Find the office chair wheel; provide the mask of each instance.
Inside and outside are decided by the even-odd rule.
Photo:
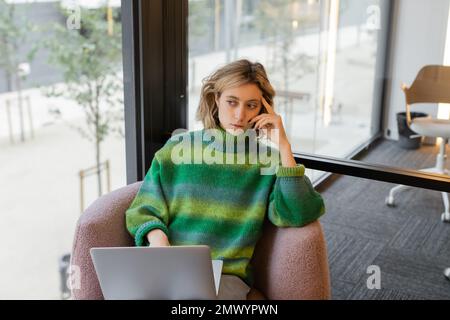
[[[387,196],[385,200],[385,204],[390,207],[395,207],[396,205],[394,199],[394,197],[388,196]]]
[[[444,212],[443,214],[442,212],[441,219],[444,222],[450,223],[450,213],[448,212]]]

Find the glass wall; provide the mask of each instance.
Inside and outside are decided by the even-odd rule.
[[[0,211],[1,215],[0,234],[1,253],[0,299],[50,299],[67,298],[68,294],[63,277],[72,245],[76,222],[84,208],[101,195],[126,184],[123,95],[120,1],[0,1]]]
[[[379,35],[382,27],[383,0],[229,0],[189,0],[189,129],[198,129],[202,127],[195,119],[202,79],[220,66],[240,58],[261,62],[266,68],[269,77],[276,91],[275,111],[281,115],[294,152],[303,152],[344,158],[379,131],[379,103],[381,95],[377,70],[383,65]],[[309,172],[313,179],[319,179],[320,173]]]

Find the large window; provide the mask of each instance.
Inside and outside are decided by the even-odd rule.
[[[215,0],[189,0],[189,129],[201,129],[201,124],[195,121],[195,112],[198,105],[201,80],[218,67],[234,60],[244,58],[261,62],[266,68],[277,93],[275,100],[276,111],[281,115],[294,152],[307,153],[337,157],[346,157],[380,130],[379,125],[381,93],[381,77],[376,72],[384,67],[384,39],[379,39],[383,21],[382,15],[387,13],[385,0],[321,0],[235,0],[231,1]],[[309,172],[315,179],[320,174]]]
[[[0,228],[1,257],[0,299],[56,299],[68,294],[61,276],[67,265],[77,220],[84,208],[101,195],[126,184],[124,124],[123,116],[122,42],[120,1],[64,1],[34,2],[0,0],[0,210],[2,222]]]
[[[63,277],[72,245],[76,222],[84,208],[104,193],[143,178],[151,163],[153,153],[163,145],[174,129],[186,127],[192,130],[202,127],[194,119],[202,79],[218,67],[239,58],[257,60],[265,65],[277,92],[276,109],[282,116],[297,158],[312,168],[359,177],[448,191],[448,179],[343,159],[380,131],[381,84],[384,76],[386,35],[392,31],[387,27],[390,0],[164,0],[44,1],[0,0],[0,209],[2,221],[0,228],[1,257],[0,298],[58,298],[67,293]],[[440,59],[426,60],[421,54],[414,68],[401,66],[400,61],[410,62],[412,52],[441,52],[417,37],[428,38],[433,33],[414,32],[406,40],[412,42],[394,63],[412,74],[427,61],[442,63]],[[429,6],[413,6],[417,14],[409,15],[408,2],[401,1],[396,19],[409,19],[409,24],[398,23],[398,27],[424,29],[417,18]],[[124,92],[126,104],[127,152],[125,156],[124,119]],[[410,82],[407,77],[394,77],[387,82]],[[436,9],[431,7],[425,16],[436,18]],[[317,171],[308,173],[316,182],[321,174]],[[379,164],[393,158],[380,156]],[[429,19],[420,22],[430,27]],[[395,158],[397,166],[404,158]]]

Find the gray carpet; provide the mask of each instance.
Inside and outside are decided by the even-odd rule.
[[[325,200],[327,212],[321,219],[327,243],[333,299],[450,299],[450,283],[443,275],[443,269],[450,266],[450,224],[441,222],[440,216],[444,209],[440,192],[416,188],[409,189],[396,198],[396,208],[386,207],[384,200],[389,191],[395,184],[346,176],[340,176],[327,186],[325,190],[319,189]],[[414,168],[430,167],[434,165],[437,147],[425,146],[418,150],[406,150],[399,148],[394,141],[383,141],[370,150],[362,160],[373,163],[384,164]],[[381,273],[381,289],[368,289],[366,284],[369,276],[366,269],[371,265],[379,266]]]

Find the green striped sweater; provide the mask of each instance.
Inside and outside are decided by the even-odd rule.
[[[305,168],[302,164],[295,167],[282,167],[278,152],[278,168],[271,174],[261,174],[261,168],[268,168],[268,162],[256,156],[257,161],[253,161],[251,157],[257,155],[260,150],[277,151],[256,140],[256,152],[248,146],[243,150],[236,147],[230,148],[229,140],[236,143],[237,137],[220,128],[215,138],[206,130],[187,132],[173,136],[161,149],[156,152],[151,165],[135,198],[126,213],[126,227],[135,240],[136,246],[148,246],[146,234],[156,228],[163,230],[167,235],[171,245],[208,245],[211,249],[212,258],[223,260],[223,273],[237,275],[249,285],[253,285],[253,275],[250,263],[256,244],[261,235],[265,215],[277,227],[299,227],[318,219],[325,211],[322,197],[314,190],[308,177],[304,175]],[[212,150],[211,155],[220,161],[206,163],[200,158]],[[184,162],[174,161],[174,154],[184,156]],[[194,142],[189,148],[181,149],[182,143]],[[245,162],[239,161],[239,156],[244,156]],[[230,155],[233,162],[225,161]]]

